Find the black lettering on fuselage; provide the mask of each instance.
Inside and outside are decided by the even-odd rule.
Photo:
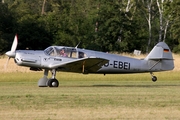
[[[123,62],[119,61],[119,69],[123,69]]]
[[[128,70],[130,70],[130,63],[128,62],[117,61],[113,61],[113,63],[109,63],[109,62],[105,64],[104,63],[104,67],[107,67],[112,66],[114,68]]]
[[[114,61],[113,67],[115,68],[119,68],[116,66],[118,65],[117,62],[119,61]]]
[[[54,61],[62,61],[62,59],[60,59],[54,58]]]
[[[130,63],[126,62],[124,62],[124,69],[128,70],[129,68],[130,70]]]

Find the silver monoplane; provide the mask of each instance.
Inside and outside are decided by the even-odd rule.
[[[44,87],[48,86],[51,87],[58,87],[59,83],[56,77],[56,71],[62,71],[80,73],[87,74],[91,73],[98,74],[117,74],[138,73],[144,73],[149,72],[152,77],[152,81],[156,82],[157,77],[153,75],[153,72],[164,71],[172,70],[174,67],[174,62],[171,51],[167,44],[163,42],[159,42],[152,50],[144,59],[137,59],[123,56],[90,50],[82,49],[76,47],[58,46],[51,46],[43,50],[16,50],[18,42],[17,35],[16,35],[13,42],[12,46],[11,51],[6,52],[6,54],[9,58],[14,58],[16,64],[20,66],[30,67],[30,70],[39,71],[44,70],[44,75],[38,82],[38,87]],[[52,73],[52,77],[48,80],[48,73],[50,70]]]

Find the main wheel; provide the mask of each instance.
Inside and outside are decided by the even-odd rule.
[[[58,87],[59,85],[59,83],[57,79],[50,79],[48,82],[48,86],[51,87]]]
[[[157,77],[155,76],[153,76],[152,79],[153,82],[156,82],[157,81]]]

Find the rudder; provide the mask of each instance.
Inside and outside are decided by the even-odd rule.
[[[171,50],[170,49],[166,43],[164,42],[160,42],[155,46],[154,47],[151,51],[147,56],[145,59],[146,60],[148,60],[159,61],[159,62],[161,65],[160,69],[163,70],[172,70],[174,67],[174,61]]]

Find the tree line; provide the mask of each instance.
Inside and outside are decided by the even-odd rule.
[[[95,0],[97,1],[91,0],[1,0],[0,5],[0,53],[2,54],[11,48],[11,45],[15,34],[18,34],[18,45],[17,49],[44,49],[51,45],[76,46],[80,42],[79,48],[91,49],[106,52],[108,51],[131,52],[135,49],[141,50],[144,53],[148,53],[155,44],[161,41],[165,41],[169,45],[173,52],[177,53],[180,52],[180,14],[180,0]]]

